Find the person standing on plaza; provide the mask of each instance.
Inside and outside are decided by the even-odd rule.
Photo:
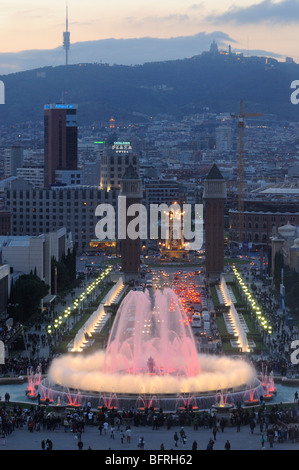
[[[126,430],[126,435],[127,443],[129,443],[130,445],[131,439],[131,433],[132,435],[131,429],[129,426]]]
[[[109,425],[107,421],[105,421],[103,427],[105,436],[107,433],[107,432]]]
[[[221,432],[224,432],[225,424],[225,419],[222,417],[220,421],[220,424]]]
[[[183,443],[184,437],[186,440],[186,434],[184,428],[185,427],[181,427],[180,432],[180,436]]]
[[[69,422],[67,418],[65,418],[64,421],[64,432],[67,432],[69,428]]]
[[[252,434],[253,434],[255,427],[255,422],[253,418],[252,418],[250,422],[251,435]]]
[[[141,437],[139,439],[138,447],[142,450],[144,449],[145,441],[144,443],[144,439],[145,438]]]
[[[177,432],[175,432],[174,435],[175,447],[178,447],[178,443],[179,439]]]
[[[212,438],[211,438],[208,443],[207,448],[207,450],[213,450],[214,442]]]
[[[46,450],[53,450],[53,444],[51,440],[49,439],[47,439],[46,444]]]
[[[77,447],[78,445],[78,450],[82,450],[83,448],[83,441],[82,443],[81,438],[78,442]]]
[[[229,440],[227,440],[224,447],[225,447],[225,450],[231,450],[231,445]]]
[[[274,435],[272,431],[271,433],[269,433],[268,439],[270,446],[270,448],[273,448],[274,439]]]

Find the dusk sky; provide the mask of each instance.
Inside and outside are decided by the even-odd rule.
[[[269,51],[292,57],[299,62],[299,0],[266,0],[262,1],[242,0],[189,0],[117,0],[110,1],[98,0],[69,0],[69,24],[71,43],[109,38],[137,38],[146,36],[164,38],[193,35],[201,32],[210,33],[217,31],[225,32],[232,40],[231,44],[233,49],[260,50]],[[16,52],[35,49],[53,49],[62,45],[62,33],[65,28],[65,0],[0,0],[1,13],[0,18],[0,52]]]

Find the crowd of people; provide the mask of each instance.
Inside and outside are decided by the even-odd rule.
[[[12,325],[7,324],[7,322],[2,320],[2,322],[0,319],[0,340],[5,344],[9,343],[9,342],[15,335],[17,333],[21,330],[22,326],[20,322],[17,322]]]
[[[200,430],[208,430],[211,436],[207,446],[207,450],[212,450],[219,433],[225,433],[228,428],[237,432],[248,432],[260,436],[262,447],[267,442],[271,448],[275,444],[287,442],[294,444],[299,442],[299,410],[298,405],[289,408],[279,404],[272,405],[269,409],[263,406],[255,410],[240,407],[232,410],[229,417],[207,411],[198,413],[191,410],[180,410],[175,413],[166,413],[162,410],[146,409],[141,411],[136,409],[118,411],[117,409],[108,409],[104,407],[95,411],[88,406],[75,410],[70,410],[63,414],[49,412],[46,407],[31,405],[27,409],[15,404],[10,405],[8,400],[0,407],[0,420],[2,440],[14,433],[17,437],[17,429],[23,429],[30,433],[42,431],[50,432],[49,437],[53,436],[52,432],[73,433],[79,444],[88,425],[99,436],[106,435],[113,439],[118,435],[121,443],[131,443],[132,433],[142,436],[142,430],[150,429],[154,432],[159,429],[171,430],[173,428],[174,447],[185,447],[191,428],[195,439],[192,444],[192,450],[197,450],[196,432]],[[41,444],[48,450],[52,450],[53,446],[52,439]],[[144,438],[139,437],[138,447],[142,449],[145,444]],[[231,442],[225,441],[226,450],[231,450]]]
[[[298,339],[298,331],[292,322],[288,322],[286,312],[283,312],[281,303],[274,295],[271,289],[258,280],[257,278],[248,267],[243,267],[241,270],[254,295],[254,297],[261,309],[263,313],[273,328],[273,333],[267,339],[267,346],[261,358],[254,357],[252,361],[257,370],[260,371],[266,367],[269,374],[272,370],[275,375],[285,376],[288,375],[292,377],[299,375],[299,365],[292,363],[291,358],[292,349],[291,348],[292,341]]]
[[[28,357],[19,355],[15,357],[11,356],[5,359],[5,364],[0,365],[0,371],[2,376],[10,376],[14,377],[27,376],[28,370],[37,370],[40,366],[42,374],[46,374],[48,370],[51,360],[50,358],[41,358],[29,359]]]

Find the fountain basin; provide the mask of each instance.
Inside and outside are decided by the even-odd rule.
[[[54,384],[45,379],[40,383],[40,389],[42,393],[46,393],[52,397],[54,403],[58,401],[64,406],[68,406],[75,409],[75,405],[69,404],[70,398],[78,401],[77,407],[83,406],[83,404],[89,402],[92,408],[96,410],[105,407],[111,409],[127,410],[131,408],[135,408],[141,412],[151,406],[140,406],[141,398],[139,394],[111,393],[82,390],[69,389],[67,390],[59,384]],[[243,403],[244,399],[249,388],[245,385],[230,390],[228,397],[230,403],[225,406],[217,406],[215,403],[219,397],[218,391],[195,392],[184,395],[180,395],[175,393],[155,394],[155,396],[149,395],[146,396],[147,404],[154,400],[155,404],[152,408],[157,410],[161,408],[166,412],[175,412],[179,410],[185,411],[187,406],[182,406],[183,402],[188,402],[192,396],[192,407],[193,411],[209,409],[214,409],[218,411],[227,411],[233,407],[238,403]],[[260,381],[256,380],[254,391],[255,390],[257,394],[261,395],[263,389]]]
[[[218,402],[219,390],[228,390],[228,403],[233,406],[237,401],[242,402],[252,383],[258,396],[264,393],[261,383],[257,378],[255,370],[252,365],[242,358],[237,359],[224,356],[209,356],[198,353],[190,323],[178,297],[172,289],[167,288],[162,291],[148,292],[131,291],[122,302],[114,320],[106,350],[101,350],[90,356],[67,354],[53,360],[47,378],[39,384],[40,395],[50,397],[55,401],[59,399],[62,403],[69,404],[90,402],[95,409],[102,406],[123,409],[144,407],[156,407],[168,411],[175,411],[179,408],[189,406],[199,409],[210,408]],[[145,401],[139,398],[145,396],[149,398]]]
[[[254,400],[245,400],[244,403],[245,406],[256,406],[260,404],[260,400],[256,399]]]

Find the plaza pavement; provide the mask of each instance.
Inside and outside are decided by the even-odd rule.
[[[115,430],[115,439],[110,437],[110,430],[108,430],[107,435],[101,435],[97,426],[86,425],[85,430],[82,434],[83,450],[88,450],[89,446],[92,450],[103,451],[103,456],[109,449],[112,451],[126,451],[126,454],[130,455],[130,451],[133,453],[138,450],[138,441],[141,436],[144,437],[145,443],[144,451],[159,451],[163,442],[166,453],[170,451],[190,452],[194,439],[198,444],[197,451],[206,450],[209,439],[213,437],[212,430],[200,428],[196,431],[190,426],[184,427],[187,437],[187,442],[185,448],[180,441],[177,449],[174,445],[173,435],[175,431],[179,432],[180,426],[173,427],[169,430],[164,427],[154,431],[150,426],[144,427],[145,426],[132,427],[132,432],[131,443],[127,443],[125,438],[123,444],[121,443],[120,432]],[[78,441],[72,432],[65,433],[63,426],[59,430],[51,431],[44,430],[29,432],[26,428],[20,429],[15,429],[11,434],[6,437],[5,446],[0,438],[0,450],[14,451],[31,450],[35,451],[41,450],[41,444],[42,440],[52,439],[54,451],[71,451],[78,450]],[[261,433],[256,429],[252,435],[248,425],[240,427],[242,431],[238,432],[236,427],[226,427],[223,432],[219,431],[216,436],[216,440],[213,449],[223,451],[226,440],[229,439],[232,451],[257,451],[262,450],[261,443]],[[269,443],[265,442],[265,450],[272,451],[278,450],[282,451],[295,450],[299,451],[299,442],[293,444],[290,440],[283,443],[274,443],[272,450]]]

